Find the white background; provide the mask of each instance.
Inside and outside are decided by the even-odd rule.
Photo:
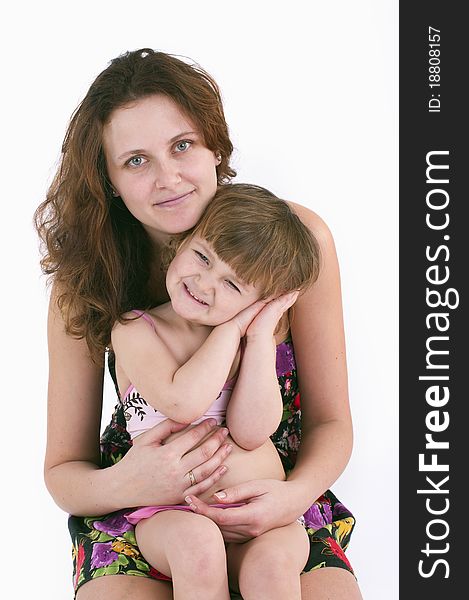
[[[39,272],[37,241],[32,226],[32,212],[43,198],[55,168],[68,119],[94,79],[110,59],[124,51],[146,46],[193,58],[214,76],[221,88],[235,151],[234,162],[239,180],[264,185],[282,197],[307,205],[323,217],[334,234],[341,266],[352,408],[355,431],[354,453],[348,467],[333,489],[358,520],[348,553],[366,600],[393,600],[397,598],[398,457],[397,418],[397,1],[350,0],[295,2],[224,2],[88,1],[74,3],[47,1],[3,6],[1,32],[1,163],[2,359],[2,528],[0,589],[14,584],[15,592],[8,597],[54,599],[72,598],[70,548],[65,514],[53,503],[42,481],[42,464],[45,446],[47,369],[45,280]],[[105,421],[109,417],[114,398],[108,386],[105,405]]]

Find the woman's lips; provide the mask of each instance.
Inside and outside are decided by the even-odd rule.
[[[162,207],[170,207],[175,206],[183,202],[191,195],[194,190],[191,190],[191,191],[181,195],[175,196],[159,202],[155,203],[155,206]]]

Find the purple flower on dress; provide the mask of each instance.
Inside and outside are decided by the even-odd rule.
[[[337,502],[334,507],[334,516],[346,514],[350,514],[348,510],[341,502]]]
[[[91,561],[92,568],[98,568],[110,565],[118,558],[118,554],[112,550],[112,542],[108,542],[102,543],[96,542],[93,546]]]
[[[298,452],[300,445],[300,440],[297,434],[293,433],[287,437],[289,449],[294,452]]]
[[[276,355],[276,369],[277,377],[284,375],[288,372],[292,371],[296,368],[292,345],[289,343],[282,343],[277,346]]]
[[[116,513],[112,516],[106,519],[102,520],[98,520],[93,523],[94,528],[105,533],[112,536],[116,536],[121,535],[132,528],[132,526],[125,517],[123,512],[119,512],[121,513]]]
[[[317,530],[332,522],[332,513],[330,505],[326,503],[322,504],[322,512],[318,504],[314,503],[304,514],[305,524],[312,529]]]

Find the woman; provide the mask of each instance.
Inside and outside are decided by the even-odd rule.
[[[58,505],[75,516],[69,520],[75,551],[75,584],[78,600],[131,596],[137,600],[171,598],[170,584],[156,580],[137,549],[130,526],[122,525],[122,509],[133,506],[179,502],[189,496],[193,509],[219,524],[226,541],[242,541],[291,522],[304,514],[311,541],[310,556],[302,580],[302,598],[361,599],[358,586],[340,544],[346,546],[355,520],[327,489],[343,471],[351,452],[352,433],[348,394],[339,273],[332,236],[318,215],[295,203],[293,208],[319,241],[322,259],[321,274],[314,287],[296,303],[290,345],[277,354],[277,369],[284,399],[285,418],[274,437],[288,474],[287,481],[267,480],[252,481],[223,492],[220,502],[247,502],[244,507],[222,510],[207,506],[197,497],[220,478],[228,451],[222,433],[208,420],[165,445],[165,438],[184,427],[168,420],[130,443],[122,412],[117,409],[99,447],[104,357],[113,323],[126,311],[146,308],[167,301],[160,257],[161,247],[169,235],[193,228],[214,195],[217,185],[227,183],[235,174],[228,164],[232,149],[217,85],[204,71],[168,55],[145,49],[119,56],[98,77],[72,118],[64,143],[62,163],[46,198],[36,213],[38,231],[46,245],[42,268],[53,277],[48,330],[50,360],[48,426],[45,477],[48,488]],[[118,573],[145,577],[113,577]],[[301,413],[301,448],[299,443]]]

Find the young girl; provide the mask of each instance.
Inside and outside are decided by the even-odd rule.
[[[116,359],[116,375],[130,434],[134,438],[166,418],[187,424],[199,422],[203,417],[212,417],[229,429],[232,450],[221,485],[231,486],[253,479],[286,479],[278,453],[269,438],[276,430],[282,417],[282,400],[275,370],[276,339],[281,342],[288,332],[288,319],[285,312],[317,278],[319,261],[318,247],[313,236],[286,203],[261,187],[239,184],[220,187],[198,225],[187,235],[179,236],[176,253],[167,270],[166,283],[170,301],[146,312],[128,312],[112,331],[112,344]],[[229,599],[224,542],[220,530],[207,517],[191,512],[187,505],[144,507],[125,516],[136,528],[137,543],[148,562],[162,574],[173,579],[174,598]],[[226,551],[230,584],[247,600],[301,598],[299,576],[308,558],[309,543],[305,528],[298,521],[264,534],[245,544],[229,544]],[[283,555],[281,576],[259,586],[256,578],[238,583],[239,566],[273,537]],[[211,501],[221,487],[217,483],[201,497]],[[262,312],[269,299],[277,309]],[[186,477],[192,485],[196,480],[190,469]]]

